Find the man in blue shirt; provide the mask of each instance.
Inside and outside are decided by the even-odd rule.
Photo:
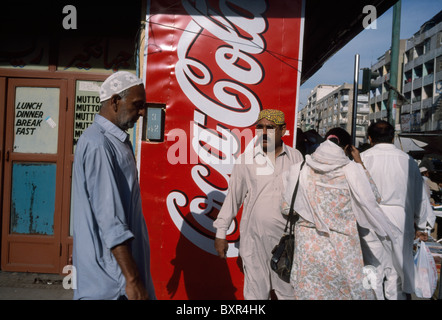
[[[100,91],[100,99],[102,106],[93,123],[81,136],[75,149],[73,177],[73,228],[74,232],[73,263],[76,269],[76,288],[74,292],[74,299],[156,299],[150,272],[150,252],[148,234],[142,210],[138,174],[131,143],[125,130],[132,128],[140,116],[144,116],[146,111],[145,92],[142,81],[129,72],[117,72],[105,80]]]

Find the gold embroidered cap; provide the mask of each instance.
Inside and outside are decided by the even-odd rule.
[[[279,110],[273,109],[266,109],[261,111],[258,117],[258,120],[256,121],[259,121],[264,118],[275,123],[277,125],[284,125],[285,123],[285,116],[283,112]]]

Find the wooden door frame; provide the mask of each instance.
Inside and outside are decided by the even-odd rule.
[[[59,235],[60,249],[60,255],[59,264],[53,272],[62,274],[64,265],[69,264],[69,259],[72,253],[73,238],[70,234],[71,189],[72,168],[74,159],[73,150],[74,124],[75,107],[76,85],[77,80],[92,81],[103,81],[108,77],[110,73],[102,73],[62,72],[27,70],[18,70],[0,69],[0,89],[3,81],[5,86],[7,85],[7,79],[13,78],[19,81],[31,78],[33,82],[37,79],[43,80],[66,80],[66,86],[65,96],[66,110],[64,113],[60,108],[60,116],[64,116],[65,129],[62,137],[59,133],[58,145],[63,144],[64,150],[60,161],[61,167],[57,167],[57,171],[62,168],[63,177],[60,187],[63,191],[61,200],[60,231]],[[2,258],[2,269],[6,270],[3,264],[3,256],[5,253],[5,241],[3,239],[5,234],[9,234],[9,218],[5,224],[5,213],[0,219],[2,222],[0,237],[2,241],[1,245],[0,254]],[[0,172],[0,182],[2,182],[2,186],[11,183],[11,177],[2,177]],[[6,110],[6,93],[2,96],[0,92],[0,97],[4,102],[3,106]],[[0,209],[10,204],[10,198],[7,203],[0,203]],[[6,152],[1,154],[1,160],[5,160]],[[23,271],[16,268],[10,271]],[[0,101],[0,112],[2,112],[2,104]],[[0,133],[2,128],[0,120]],[[2,162],[0,170],[4,167]],[[2,132],[6,132],[5,126]],[[1,146],[0,141],[0,149],[4,150]],[[1,191],[0,197],[4,194]],[[9,117],[9,112],[5,118]],[[3,133],[2,137],[6,137]]]
[[[72,172],[74,157],[73,149],[75,113],[76,81],[104,81],[110,74],[98,75],[100,74],[85,74],[77,73],[74,75],[69,73],[68,82],[68,97],[72,97],[72,99],[68,99],[67,109],[66,114],[67,118],[65,134],[65,144],[66,148],[64,153],[65,157],[64,162],[64,171],[65,175],[63,179],[63,187],[64,191],[63,196],[63,206],[62,211],[67,214],[62,214],[61,243],[61,256],[59,269],[61,274],[65,265],[71,264],[70,257],[71,259],[73,248],[73,238],[70,234],[71,201],[72,185]]]
[[[73,238],[70,234],[71,197],[72,171],[74,157],[73,150],[73,140],[75,105],[75,97],[76,79],[68,79],[68,96],[72,97],[72,99],[68,98],[66,114],[67,117],[65,135],[65,144],[66,148],[64,154],[64,171],[65,175],[63,179],[63,188],[64,190],[62,202],[62,212],[66,214],[62,214],[61,229],[61,253],[59,269],[59,273],[62,273],[64,266],[71,264],[70,258],[72,254]]]
[[[6,110],[5,158],[4,191],[2,237],[2,269],[9,271],[23,271],[44,272],[51,273],[58,272],[59,266],[59,259],[54,257],[59,251],[61,221],[62,209],[62,201],[61,197],[63,193],[62,184],[63,179],[64,143],[66,116],[64,111],[67,98],[67,84],[66,80],[56,79],[19,79],[13,78],[8,80],[8,94]],[[53,223],[54,227],[52,235],[34,235],[12,234],[10,230],[11,201],[12,185],[12,172],[14,162],[29,162],[56,163],[54,217]],[[15,91],[17,87],[30,87],[59,88],[59,113],[57,129],[57,154],[16,153],[13,152],[14,137],[15,107],[16,98]],[[18,262],[11,256],[12,250],[11,245],[19,247],[24,251],[28,251],[31,256],[33,255],[32,246],[35,250],[33,259],[37,259],[37,244],[48,247],[42,251],[53,259],[53,263],[37,265],[33,266]]]
[[[5,136],[6,106],[6,77],[0,77],[0,208],[3,208],[3,185],[4,185],[3,181],[4,159],[4,150]],[[0,216],[0,230],[2,230],[2,219]],[[0,244],[0,257],[3,250]],[[1,232],[0,234],[0,240],[1,238]]]

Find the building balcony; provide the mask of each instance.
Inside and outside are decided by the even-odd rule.
[[[401,113],[410,113],[411,108],[411,104],[405,104],[401,106]]]
[[[356,119],[356,124],[361,125],[368,125],[368,122],[370,121],[363,119]]]
[[[421,99],[421,96],[417,96],[412,98],[412,102],[413,104],[416,103],[420,103]]]
[[[423,86],[430,85],[428,84],[433,84],[434,76],[434,74],[430,74],[426,76],[423,79]]]
[[[378,111],[373,114],[375,114],[375,118],[373,119],[382,119],[387,117],[387,110],[380,110],[382,111]]]
[[[429,98],[423,99],[422,102],[422,109],[429,108],[432,106],[433,102],[433,98],[431,97]]]
[[[413,102],[411,106],[411,112],[413,112],[421,109],[421,103],[420,98],[419,96],[419,101]]]
[[[413,88],[418,88],[422,87],[422,83],[423,79],[421,78],[416,78],[413,82]]]
[[[361,103],[368,103],[369,98],[368,95],[358,95],[358,102]]]
[[[414,67],[414,60],[409,61],[408,63],[404,64],[404,68],[403,71],[406,72],[412,70]]]
[[[437,82],[442,81],[442,71],[438,71],[440,72],[437,72],[435,78],[435,82]]]
[[[418,56],[418,57],[414,59],[414,66],[416,67],[422,65],[424,60],[424,55],[422,55]]]
[[[380,57],[378,61],[373,65],[371,66],[372,70],[377,70],[383,67],[386,63],[385,58],[385,54],[381,57]]]
[[[422,56],[423,60],[424,63],[434,59],[436,50],[430,50],[430,51],[426,53]]]
[[[358,105],[357,111],[358,115],[360,113],[362,114],[369,113],[369,108],[368,106],[360,107]]]

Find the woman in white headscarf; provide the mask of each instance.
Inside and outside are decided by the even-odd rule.
[[[299,176],[299,186],[293,210],[300,216],[295,228],[295,248],[291,279],[296,299],[375,299],[373,289],[366,277],[367,269],[364,270],[363,259],[357,225],[373,230],[381,237],[391,237],[391,225],[384,217],[377,203],[376,190],[363,166],[356,148],[351,145],[351,136],[342,128],[333,128],[326,135],[326,139],[311,156],[307,154],[305,164],[300,172],[300,164],[293,165],[286,180],[286,189],[282,206],[283,213],[287,215],[296,182]],[[351,161],[345,151],[354,157],[355,161]]]

